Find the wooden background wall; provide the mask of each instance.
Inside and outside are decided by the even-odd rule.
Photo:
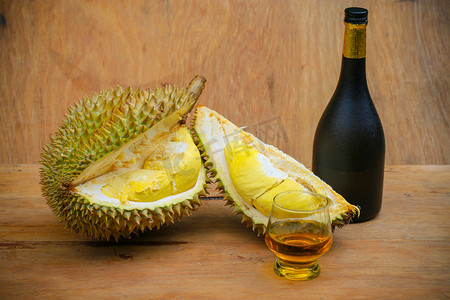
[[[291,1],[285,0],[217,1],[136,1],[80,1],[16,1],[0,0],[0,163],[38,163],[41,145],[49,141],[49,134],[55,131],[68,106],[81,97],[111,86],[151,87],[168,83],[185,86],[195,74],[204,74],[208,79],[207,87],[199,102],[219,112],[240,126],[248,125],[263,140],[273,144],[310,166],[314,130],[321,114],[334,90],[339,74],[343,36],[343,9],[349,6],[363,6],[369,9],[367,76],[371,93],[383,123],[387,141],[387,164],[450,164],[449,130],[450,78],[449,52],[450,42],[450,1],[415,1],[411,0],[389,1]]]

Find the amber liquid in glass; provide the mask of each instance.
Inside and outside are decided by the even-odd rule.
[[[332,235],[328,227],[321,223],[313,221],[303,221],[286,220],[277,222],[272,225],[265,237],[267,246],[275,253],[277,257],[284,261],[291,263],[297,263],[301,264],[311,262],[316,260],[322,255],[326,253],[330,248],[332,244]]]

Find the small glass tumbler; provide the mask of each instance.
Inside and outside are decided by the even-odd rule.
[[[274,197],[269,220],[265,237],[265,241],[270,250],[274,252],[277,257],[274,268],[275,273],[280,276],[292,280],[308,280],[317,277],[320,273],[320,267],[318,263],[318,258],[324,254],[331,248],[332,242],[332,234],[330,218],[328,206],[328,201],[324,196],[307,191],[286,191],[278,194]]]

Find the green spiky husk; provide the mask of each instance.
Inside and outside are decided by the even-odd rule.
[[[203,87],[195,97],[185,89],[179,89],[169,86],[154,91],[139,89],[133,90],[129,88],[124,90],[120,87],[103,91],[91,98],[84,98],[70,108],[58,131],[50,137],[50,143],[44,146],[41,155],[41,167],[40,171],[42,191],[43,196],[47,199],[47,203],[60,221],[65,223],[67,229],[75,234],[98,239],[108,240],[113,238],[117,241],[120,237],[129,238],[133,235],[148,229],[158,228],[163,224],[173,223],[175,219],[181,219],[182,215],[188,215],[201,204],[199,197],[205,193],[206,184],[187,199],[182,199],[177,204],[159,207],[155,209],[135,209],[111,207],[92,203],[87,199],[73,191],[72,181],[90,165],[117,148],[141,134],[188,102],[194,105]],[[202,85],[207,80],[201,77]]]

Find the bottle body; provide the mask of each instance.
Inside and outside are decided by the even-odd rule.
[[[349,58],[350,54],[346,53],[346,43],[358,44],[353,40],[358,38],[357,34],[349,42],[346,31],[346,37],[344,41],[344,54],[342,60],[341,73],[337,87],[318,124],[313,142],[313,162],[312,169],[314,173],[330,185],[334,190],[342,195],[349,203],[360,206],[360,217],[353,220],[359,222],[374,218],[381,209],[383,189],[385,152],[385,138],[381,122],[370,95],[367,85],[365,71],[365,31],[364,35],[364,57]]]

